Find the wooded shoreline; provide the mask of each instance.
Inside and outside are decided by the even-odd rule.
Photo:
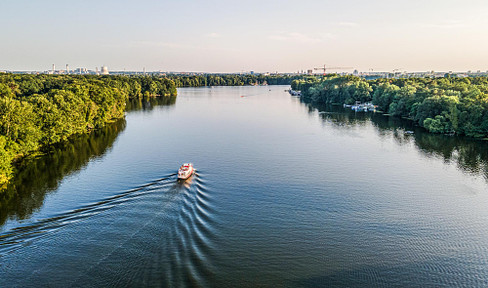
[[[14,173],[15,167],[14,163],[33,153],[44,152],[48,150],[50,146],[62,142],[75,135],[88,133],[93,130],[103,128],[106,124],[123,117],[127,100],[133,98],[163,96],[161,97],[176,96],[176,86],[173,80],[159,77],[138,77],[82,75],[50,75],[0,74],[0,187],[5,185]]]
[[[311,77],[307,79],[293,81],[291,85],[293,90],[300,90],[302,99],[313,104],[321,105],[334,104],[348,104],[372,102],[379,110],[394,116],[408,118],[432,133],[439,133],[453,135],[464,135],[469,137],[482,138],[488,138],[488,77],[466,77],[462,78],[446,76],[441,78],[406,78],[394,79],[386,78],[371,80],[349,75],[345,76],[330,75],[320,79],[316,77]]]

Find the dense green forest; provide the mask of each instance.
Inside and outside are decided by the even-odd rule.
[[[377,79],[367,80],[353,76],[343,76],[331,75],[320,79],[313,77],[306,79],[292,81],[292,89],[301,91],[301,98],[314,104],[354,104],[357,100],[363,103],[370,102],[378,106],[379,110],[392,115],[407,118],[412,120],[429,131],[435,133],[457,134],[473,137],[488,137],[488,77],[459,78],[447,76],[442,78]]]
[[[169,75],[168,78],[174,81],[177,87],[189,87],[212,86],[233,86],[256,85],[268,84],[269,85],[290,85],[293,80],[303,79],[304,75],[289,75],[275,74],[271,75],[259,74],[255,75],[247,74],[206,74],[202,75],[193,75],[189,76],[175,75]]]
[[[13,162],[35,151],[46,149],[51,145],[64,141],[73,135],[85,133],[93,129],[101,128],[107,123],[123,117],[128,99],[155,96],[176,96],[176,86],[173,80],[154,76],[148,77],[107,76],[47,75],[36,75],[0,74],[0,186],[8,181],[13,172]]]

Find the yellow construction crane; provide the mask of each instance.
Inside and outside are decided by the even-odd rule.
[[[326,67],[326,64],[324,64],[323,67],[315,68],[313,69],[316,70],[321,70],[323,71],[323,75],[326,75],[326,70],[329,69],[329,70],[332,69],[338,69],[342,70],[345,69],[352,69],[352,67]]]

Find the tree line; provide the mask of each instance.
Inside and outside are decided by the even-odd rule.
[[[167,77],[175,82],[177,87],[191,87],[214,86],[234,86],[257,85],[290,85],[293,80],[301,79],[305,76],[299,75],[294,75],[274,74],[270,75],[262,74],[205,74],[201,75],[168,75]]]
[[[293,80],[291,84],[293,90],[301,90],[301,97],[306,101],[316,104],[354,104],[357,100],[363,103],[371,102],[384,112],[396,116],[407,118],[412,120],[432,133],[456,134],[484,138],[488,137],[488,77],[473,77],[465,78],[447,76],[440,78],[377,79],[373,80],[366,80],[352,75],[344,76],[330,75],[321,79],[312,77],[307,79]]]
[[[111,122],[124,116],[125,107],[128,99],[157,96],[176,96],[176,86],[173,80],[156,76],[132,77],[125,76],[67,75],[36,75],[14,74],[0,74],[0,186],[4,185],[12,175],[14,167],[13,162],[37,151],[47,150],[49,146],[66,140],[73,135],[86,133],[91,130],[100,128]]]

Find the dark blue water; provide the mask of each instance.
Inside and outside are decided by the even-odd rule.
[[[120,287],[133,286],[308,287],[326,286],[349,287],[488,287],[488,146],[484,142],[427,134],[409,124],[379,115],[355,114],[340,108],[315,109],[284,92],[285,86],[181,88],[175,103],[148,102],[134,106],[125,119],[90,137],[86,136],[49,155],[33,161],[18,178],[9,198],[0,208],[0,287]],[[198,172],[187,182],[176,181],[176,170],[183,162],[193,162]],[[404,130],[416,130],[414,135],[405,135]]]

